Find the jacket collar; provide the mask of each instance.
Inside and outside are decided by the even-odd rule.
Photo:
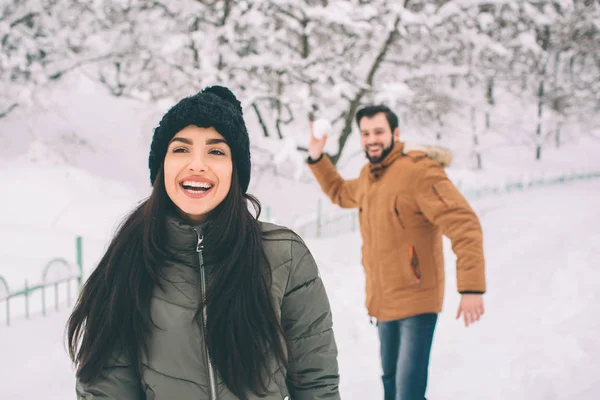
[[[399,141],[395,141],[394,146],[390,153],[379,163],[369,163],[369,178],[372,180],[376,180],[380,178],[384,173],[387,168],[403,155],[403,151],[404,143]]]
[[[190,224],[175,212],[169,212],[166,218],[166,231],[167,237],[166,244],[169,251],[176,253],[191,253],[196,252],[198,241],[198,235],[203,233],[207,223],[197,224]]]

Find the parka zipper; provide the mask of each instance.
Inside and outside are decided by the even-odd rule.
[[[210,356],[208,346],[206,342],[207,332],[207,317],[206,294],[207,290],[205,268],[203,256],[203,236],[196,231],[197,237],[198,239],[196,251],[198,254],[199,263],[200,267],[201,295],[203,307],[202,312],[202,328],[205,340],[205,348],[207,360],[210,392],[210,400],[217,400],[216,382],[214,370]]]

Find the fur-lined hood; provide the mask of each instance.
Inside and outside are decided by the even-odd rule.
[[[429,158],[437,162],[443,166],[443,167],[447,167],[451,164],[453,157],[452,153],[448,150],[438,146],[430,145],[426,145],[414,143],[404,142],[403,144],[402,153],[406,155],[411,152],[422,152],[426,154]]]

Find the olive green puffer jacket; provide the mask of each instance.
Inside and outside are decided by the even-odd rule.
[[[89,383],[76,382],[77,399],[90,400],[232,400],[237,399],[223,383],[209,361],[201,324],[193,319],[208,276],[201,265],[202,259],[199,247],[200,228],[188,225],[177,219],[170,218],[168,224],[168,245],[178,256],[178,260],[164,266],[166,281],[163,290],[156,288],[151,304],[151,317],[160,330],[154,327],[149,342],[149,358],[144,355],[141,361],[141,379],[136,377],[127,358],[121,354],[118,358],[114,357],[104,369],[104,377]],[[272,359],[273,371],[269,384],[270,394],[262,400],[304,400],[339,399],[337,349],[332,328],[332,317],[328,298],[315,261],[303,241],[292,231],[272,224],[262,223],[263,244],[267,258],[273,272],[272,293],[285,335],[289,364],[288,372],[276,367],[277,363]],[[290,380],[291,375],[296,378],[294,382]],[[251,400],[259,399],[251,396]]]

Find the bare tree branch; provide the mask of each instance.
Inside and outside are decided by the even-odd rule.
[[[177,17],[177,14],[173,12],[165,5],[163,3],[156,0],[154,2],[153,0],[152,6],[155,6],[162,9],[170,18],[174,18]]]
[[[263,132],[263,136],[266,137],[270,137],[267,126],[266,125],[259,109],[256,103],[257,102],[253,102],[251,106],[256,114],[260,125],[261,125]]]
[[[30,28],[33,24],[33,18],[39,16],[39,12],[29,12],[29,13],[21,17],[14,21],[10,24],[10,28],[13,28],[18,25],[22,23],[28,24]]]
[[[6,110],[0,112],[0,119],[5,117],[16,108],[18,107],[18,103],[13,103],[13,104],[9,106]]]
[[[302,54],[303,50],[300,48],[295,47],[294,45],[280,38],[277,38],[276,40],[277,42],[282,44],[288,48],[296,53],[301,54]]]
[[[279,5],[273,2],[269,3],[281,13],[295,20],[300,23],[301,23],[307,18],[304,14],[301,18],[295,15],[291,12],[285,9]]]
[[[231,12],[231,0],[224,0],[224,6],[223,15],[221,21],[220,26],[225,26],[227,22],[229,16]]]
[[[65,74],[78,68],[85,65],[108,59],[115,57],[120,55],[117,53],[111,53],[100,56],[94,57],[88,59],[80,60],[76,62],[72,65],[48,76],[48,78],[52,80],[56,80],[60,78]]]
[[[398,32],[398,27],[401,19],[398,15],[395,20],[393,27],[390,31],[371,67],[365,81],[366,85],[361,88],[350,103],[344,119],[344,127],[340,136],[338,153],[330,158],[335,165],[339,159],[350,134],[351,134],[354,117],[362,98],[367,91],[367,87],[372,87],[374,77],[382,63],[391,45],[396,37]],[[405,5],[409,2],[406,0]]]

